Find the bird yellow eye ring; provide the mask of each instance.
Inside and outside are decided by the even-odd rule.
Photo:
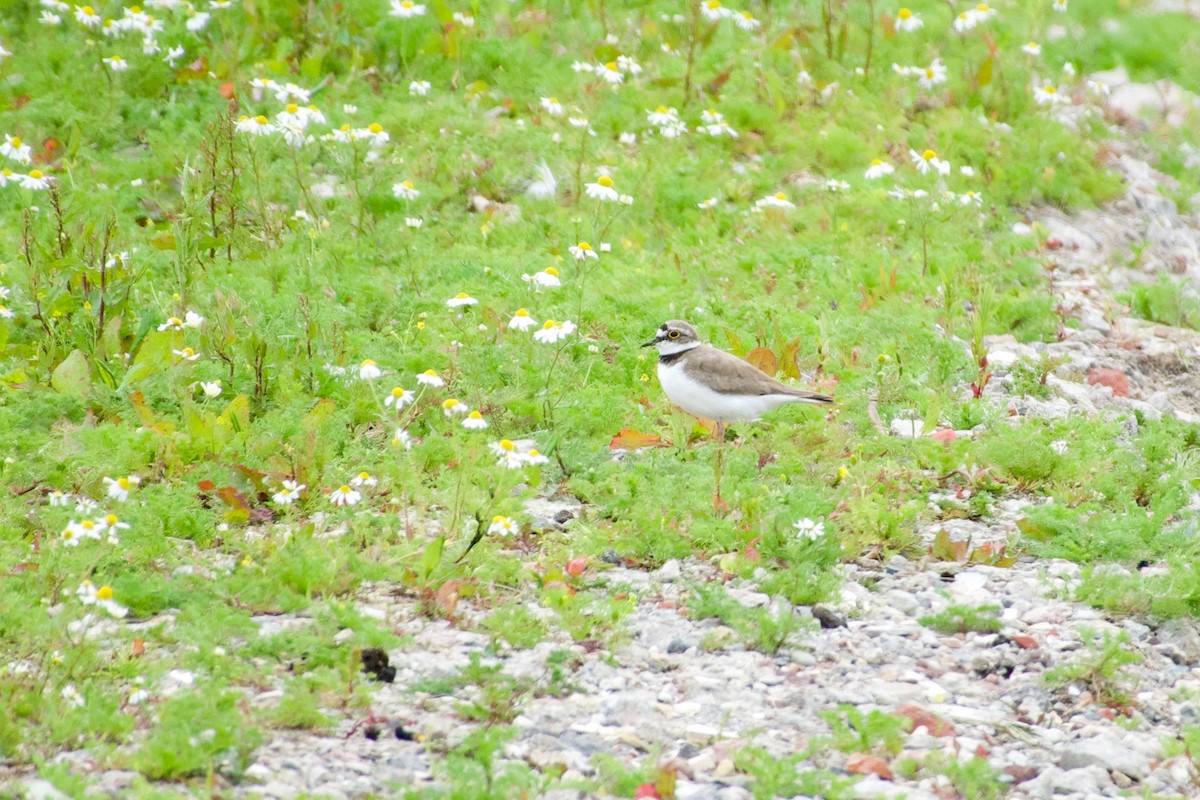
[[[675,339],[679,338],[680,334],[679,330],[670,330],[667,335],[671,339]]]

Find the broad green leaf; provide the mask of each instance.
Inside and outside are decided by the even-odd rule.
[[[74,396],[82,399],[87,396],[91,386],[91,375],[88,360],[81,350],[75,349],[54,369],[51,375],[51,384],[55,390],[63,394]]]

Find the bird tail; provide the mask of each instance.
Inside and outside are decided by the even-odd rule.
[[[789,393],[795,400],[795,402],[823,405],[831,404],[835,402],[833,397],[827,395],[799,390],[793,390]]]

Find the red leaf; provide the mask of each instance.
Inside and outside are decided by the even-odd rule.
[[[609,448],[613,450],[621,449],[632,450],[644,448],[664,446],[662,439],[654,434],[643,433],[632,429],[623,429],[610,440]]]
[[[636,787],[634,795],[635,800],[660,800],[660,796],[654,783],[644,783]]]
[[[209,480],[202,480],[198,482],[198,487],[201,491],[208,492],[214,491],[216,489],[216,485],[213,481]]]
[[[956,434],[954,430],[948,428],[935,431],[929,434],[929,438],[944,444],[950,444],[956,440]]]
[[[249,512],[250,505],[242,494],[234,487],[227,486],[217,490],[218,495],[229,507]]]
[[[588,557],[581,557],[569,561],[566,567],[566,573],[572,577],[579,577],[585,571],[588,561]]]
[[[224,99],[229,100],[234,98],[236,93],[235,90],[235,84],[232,82],[225,82],[219,85],[219,92]]]
[[[848,772],[862,775],[873,774],[884,780],[892,780],[894,775],[887,761],[877,756],[863,753],[854,753],[847,758],[846,768]]]

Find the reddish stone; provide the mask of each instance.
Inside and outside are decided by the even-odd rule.
[[[1129,382],[1125,374],[1120,370],[1108,368],[1093,368],[1088,372],[1087,380],[1090,385],[1100,385],[1107,386],[1112,389],[1114,396],[1129,397]]]
[[[1037,640],[1032,636],[1025,634],[1012,634],[1009,638],[1021,648],[1026,650],[1035,649],[1039,647]]]

